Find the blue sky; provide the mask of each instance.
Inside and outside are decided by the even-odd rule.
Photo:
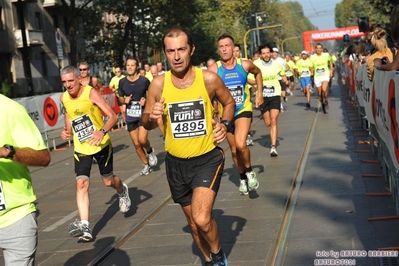
[[[335,14],[335,8],[336,4],[341,2],[341,0],[291,0],[298,2],[302,5],[305,16],[308,17],[312,24],[321,29],[331,29],[335,28],[335,24],[334,20]],[[287,0],[282,0],[283,2],[287,2]]]

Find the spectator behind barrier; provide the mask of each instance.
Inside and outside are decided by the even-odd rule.
[[[386,37],[386,32],[385,30],[380,28],[381,29],[376,29],[372,34],[371,39],[371,43],[375,49],[374,53],[369,56],[368,61],[367,73],[369,80],[373,80],[374,66],[374,59],[379,58],[383,60],[387,60],[387,62],[392,62],[393,60],[393,55],[391,51],[388,47]]]
[[[399,5],[396,5],[393,9],[391,13],[390,24],[391,34],[392,40],[397,44],[395,45],[399,45]],[[383,64],[383,60],[382,60],[378,58],[374,59],[374,64],[375,68],[379,69],[384,71],[397,70],[399,69],[399,57],[397,51],[394,59],[386,64]]]

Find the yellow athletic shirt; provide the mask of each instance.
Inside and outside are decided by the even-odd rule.
[[[110,139],[109,134],[105,134],[104,138],[99,146],[92,146],[87,141],[92,135],[88,132],[91,130],[99,131],[104,125],[100,108],[90,101],[90,92],[94,88],[88,85],[83,90],[82,94],[76,99],[71,99],[67,91],[64,92],[63,97],[63,103],[72,126],[74,146],[75,153],[76,152],[87,155],[91,155],[100,151],[110,143]]]
[[[261,70],[263,81],[263,97],[270,97],[281,96],[281,86],[279,82],[278,77],[279,75],[282,76],[286,75],[282,65],[276,61],[275,61],[271,59],[268,63],[263,60],[257,61],[253,63]]]
[[[161,96],[165,99],[163,120],[165,128],[165,149],[172,155],[181,158],[188,158],[200,156],[214,149],[218,144],[214,142],[212,132],[213,128],[212,124],[212,120],[214,109],[205,86],[202,69],[195,67],[195,79],[193,83],[190,87],[183,89],[179,89],[173,86],[171,72],[167,71],[164,78],[164,88]]]

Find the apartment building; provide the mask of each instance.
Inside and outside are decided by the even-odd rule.
[[[61,68],[69,64],[70,48],[69,42],[66,36],[68,19],[65,15],[65,11],[58,0],[0,0],[0,84],[0,88],[4,93],[13,98],[37,95],[63,91],[59,73]],[[78,41],[78,51],[84,50],[83,28],[77,33]]]

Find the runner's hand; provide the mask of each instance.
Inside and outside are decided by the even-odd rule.
[[[264,100],[262,95],[258,93],[256,97],[255,103],[255,107],[258,108],[263,104]]]
[[[71,138],[71,132],[68,131],[66,127],[64,127],[62,132],[61,133],[61,138],[65,141],[69,141]]]
[[[104,133],[103,133],[100,131],[89,131],[92,135],[90,139],[88,141],[89,144],[93,146],[99,146],[104,137]]]
[[[130,103],[132,99],[133,95],[132,94],[128,96],[126,96],[124,100],[125,100],[125,104],[130,104]]]
[[[160,119],[158,118],[162,117],[164,110],[164,103],[165,99],[163,98],[161,98],[159,102],[155,102],[155,103],[151,109],[150,117],[150,121]]]
[[[146,98],[142,97],[140,100],[140,104],[141,106],[145,106],[146,102]]]
[[[215,142],[219,143],[223,142],[226,137],[227,133],[227,129],[225,125],[217,122],[213,119],[212,118],[213,134],[213,138]]]

